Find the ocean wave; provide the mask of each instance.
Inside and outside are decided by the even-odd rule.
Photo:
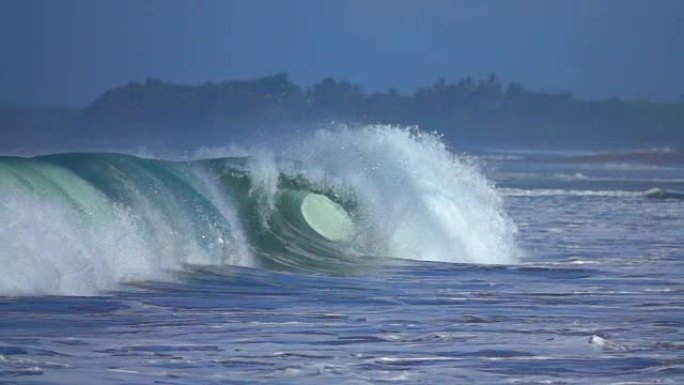
[[[497,180],[549,180],[565,182],[630,182],[634,182],[658,184],[680,184],[684,183],[684,179],[680,177],[656,177],[634,176],[601,176],[589,175],[579,172],[558,173],[536,172],[521,172],[497,171],[490,174]]]
[[[31,294],[67,294],[86,295],[116,288],[122,282],[171,279],[185,266],[241,266],[272,269],[347,272],[374,258],[397,258],[432,261],[483,263],[513,263],[520,252],[514,243],[515,226],[503,212],[501,197],[468,158],[453,155],[438,137],[412,130],[380,126],[369,126],[356,129],[341,127],[282,145],[251,152],[249,156],[177,162],[148,159],[118,154],[61,154],[32,158],[0,157],[0,241],[1,245],[0,295]]]
[[[503,195],[509,197],[545,197],[566,196],[589,197],[622,198],[638,198],[661,199],[669,199],[684,200],[684,193],[658,188],[653,188],[648,190],[642,191],[606,190],[578,190],[556,189],[530,189],[508,188],[499,189]]]
[[[656,167],[681,167],[684,163],[684,152],[668,148],[656,148],[649,149],[609,152],[603,152],[586,155],[568,156],[563,158],[562,161],[580,163],[603,164],[607,167],[620,168],[634,167],[638,165]]]

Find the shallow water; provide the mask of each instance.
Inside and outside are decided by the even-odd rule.
[[[173,280],[137,282],[94,297],[62,296],[0,297],[0,383],[41,384],[298,384],[457,383],[500,384],[681,384],[684,376],[684,200],[644,194],[651,188],[684,192],[684,167],[566,162],[560,156],[541,159],[482,157],[479,162],[503,195],[506,211],[518,226],[517,243],[526,255],[518,265],[487,265],[390,260],[365,264],[363,270],[336,274],[280,272],[242,267],[186,266]]]

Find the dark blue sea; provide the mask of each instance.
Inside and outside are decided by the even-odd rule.
[[[684,384],[684,154],[667,148],[605,152],[453,151],[436,135],[383,126],[321,131],[286,145],[245,150],[213,148],[182,159],[161,159],[110,153],[74,153],[33,157],[0,157],[0,384],[317,384]]]

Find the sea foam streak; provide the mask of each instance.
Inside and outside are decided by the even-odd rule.
[[[479,263],[513,263],[519,253],[514,241],[515,227],[502,210],[501,198],[490,184],[467,159],[451,154],[437,136],[385,126],[369,126],[355,129],[341,127],[330,131],[321,131],[277,149],[260,149],[248,157],[177,162],[159,161],[114,154],[65,154],[34,158],[0,158],[0,263],[0,294],[94,294],[126,281],[171,279],[171,272],[190,265],[237,265],[261,268],[318,268],[338,260],[350,265],[361,255],[433,261]],[[342,242],[327,240],[295,218],[303,201],[324,201],[323,208],[343,205],[354,222],[354,233]],[[311,199],[304,199],[311,192],[327,196],[331,200]]]

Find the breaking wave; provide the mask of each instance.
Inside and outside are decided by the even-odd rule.
[[[514,241],[515,227],[503,211],[501,197],[468,158],[452,154],[438,136],[382,125],[322,131],[278,148],[262,149],[245,156],[174,162],[107,153],[77,153],[42,156],[33,158],[0,157],[0,263],[0,295],[43,294],[87,295],[116,288],[120,282],[173,279],[174,273],[188,266],[218,266],[231,265],[293,271],[350,271],[368,261],[395,258],[430,261],[505,264],[515,262],[519,252]]]

